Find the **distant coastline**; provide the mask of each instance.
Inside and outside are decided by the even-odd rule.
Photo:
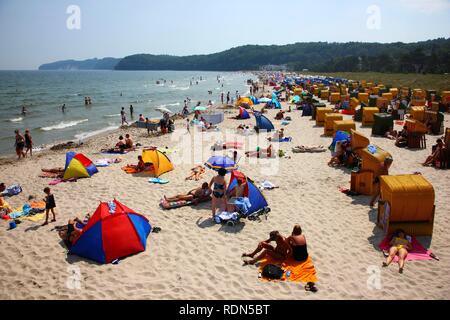
[[[212,54],[181,56],[168,55],[136,54],[120,58],[89,59],[81,61],[71,60],[59,61],[41,65],[38,70],[147,70],[160,71],[164,70],[179,71],[239,71],[262,70],[269,66],[284,71],[298,71],[307,70],[311,72],[369,72],[430,74],[441,74],[450,72],[450,62],[447,57],[450,52],[450,38],[439,38],[437,39],[411,43],[377,43],[355,42],[340,43],[314,42],[297,43],[285,45],[247,45]]]

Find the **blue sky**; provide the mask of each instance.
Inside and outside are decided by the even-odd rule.
[[[0,0],[0,69],[36,69],[40,64],[67,59],[83,59],[108,56],[119,57],[137,53],[144,53],[184,55],[216,52],[247,44],[284,44],[311,41],[345,42],[349,41],[392,42],[400,41],[411,42],[450,36],[450,0],[378,0],[319,1],[287,0],[280,1],[266,0],[164,0],[70,0]],[[66,12],[68,5],[78,5],[81,11],[81,30],[68,30],[65,23],[69,16]],[[374,22],[377,28],[367,28],[367,20]],[[367,10],[375,4],[375,11]]]

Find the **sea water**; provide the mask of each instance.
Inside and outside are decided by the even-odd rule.
[[[0,154],[14,153],[14,129],[20,129],[23,135],[25,129],[29,129],[33,138],[34,147],[70,140],[77,141],[118,128],[121,123],[120,111],[123,106],[127,114],[127,121],[132,124],[141,114],[149,118],[159,118],[162,114],[154,108],[165,107],[176,113],[182,110],[187,96],[191,99],[190,111],[200,101],[204,107],[210,100],[219,105],[221,93],[229,93],[234,98],[237,90],[242,95],[249,93],[246,79],[254,78],[251,74],[240,73],[185,71],[20,71],[0,71]],[[84,97],[90,97],[93,104],[85,106]],[[131,103],[134,109],[134,117],[130,118],[129,107]],[[27,111],[26,115],[21,114],[23,105]],[[63,114],[61,107],[66,104],[66,109]],[[207,91],[213,91],[211,96]]]

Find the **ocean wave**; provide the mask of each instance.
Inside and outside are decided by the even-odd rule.
[[[13,118],[8,120],[8,121],[13,122],[19,122],[23,120],[23,118],[21,117],[17,117],[19,118]]]
[[[177,103],[164,104],[154,107],[157,108],[161,108],[173,106],[177,106],[181,105],[181,104],[177,102]]]
[[[190,86],[186,86],[188,87],[176,87],[173,89],[178,90],[185,91],[190,89]]]
[[[93,131],[85,132],[75,135],[74,137],[79,140],[84,140],[91,137],[104,133],[117,129],[118,129],[118,126],[110,126],[102,129]]]
[[[68,121],[63,121],[55,125],[46,127],[42,127],[41,130],[45,131],[49,131],[67,128],[70,127],[75,126],[81,123],[86,122],[89,120],[87,119],[82,119],[84,120]]]
[[[118,113],[120,114],[105,115],[102,117],[109,118],[114,117],[118,117],[122,114]]]

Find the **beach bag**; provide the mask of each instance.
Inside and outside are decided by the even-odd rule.
[[[283,269],[280,267],[276,265],[272,264],[268,264],[263,268],[262,272],[262,276],[265,278],[271,279],[275,280],[276,279],[281,279],[284,273]]]

